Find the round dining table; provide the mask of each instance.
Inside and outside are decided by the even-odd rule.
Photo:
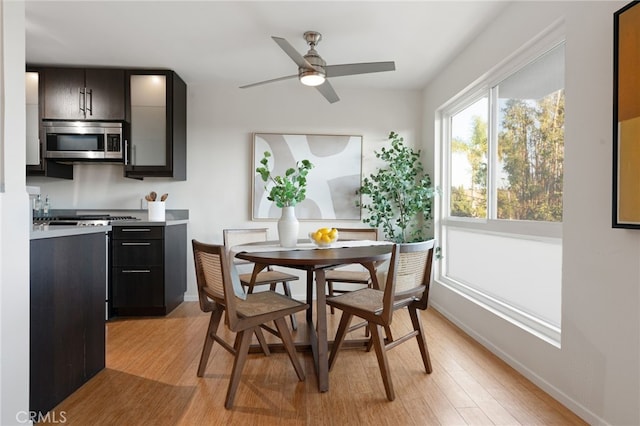
[[[314,363],[316,370],[319,391],[324,392],[329,390],[328,365],[328,351],[329,341],[327,335],[326,291],[325,270],[337,266],[351,264],[360,264],[370,272],[373,288],[379,288],[376,273],[377,265],[391,257],[392,244],[387,242],[373,241],[368,243],[361,241],[353,242],[354,246],[350,246],[349,241],[343,241],[327,248],[311,248],[307,246],[296,248],[282,248],[275,242],[250,244],[232,247],[231,252],[238,258],[254,263],[252,275],[252,283],[259,272],[270,266],[277,266],[297,269],[307,271],[307,281],[306,296],[309,307],[306,313],[306,318],[309,334],[309,344],[313,353]],[[313,287],[314,277],[316,284],[316,292],[315,297],[317,309],[315,325],[313,321]]]

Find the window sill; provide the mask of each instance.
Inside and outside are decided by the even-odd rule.
[[[482,231],[488,233],[498,234],[507,236],[528,237],[536,240],[553,239],[562,239],[562,222],[547,222],[504,220],[477,219],[449,217],[441,221],[441,225],[452,227]]]
[[[547,322],[534,317],[528,314],[494,298],[454,280],[444,277],[442,277],[436,282],[444,287],[449,289],[470,301],[529,333],[552,345],[557,348],[561,348],[561,329]]]

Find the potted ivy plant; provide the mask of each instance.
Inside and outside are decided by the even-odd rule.
[[[427,238],[427,231],[429,227],[429,221],[433,218],[432,209],[432,201],[437,191],[432,186],[430,175],[426,174],[420,159],[420,150],[415,151],[404,144],[404,139],[392,130],[388,138],[391,144],[390,148],[383,147],[380,151],[374,151],[376,158],[383,160],[386,165],[364,179],[361,187],[358,192],[364,197],[356,203],[368,214],[362,221],[370,226],[377,228],[382,227],[386,240],[398,243],[405,243],[423,241]]]
[[[307,176],[309,172],[314,166],[309,160],[305,159],[296,162],[295,167],[288,168],[282,176],[273,176],[269,167],[269,159],[271,155],[270,151],[265,151],[263,157],[260,161],[260,166],[255,169],[265,184],[265,190],[268,191],[267,199],[274,202],[280,208],[282,208],[282,215],[278,222],[278,233],[281,246],[286,247],[295,247],[297,243],[299,224],[294,211],[295,205],[303,201],[306,197]]]

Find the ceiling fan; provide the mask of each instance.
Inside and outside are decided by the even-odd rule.
[[[284,38],[272,36],[272,38],[298,66],[298,73],[293,75],[286,76],[241,86],[240,88],[246,88],[293,78],[298,77],[301,83],[306,85],[315,87],[330,103],[338,102],[339,98],[335,91],[329,82],[327,78],[377,72],[392,71],[396,70],[394,61],[381,62],[359,63],[332,65],[326,65],[326,63],[320,56],[315,49],[316,45],[321,41],[322,37],[320,33],[313,31],[306,31],[303,36],[310,48],[308,52],[303,56]]]

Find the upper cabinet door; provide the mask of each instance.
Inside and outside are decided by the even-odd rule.
[[[44,70],[44,119],[77,120],[125,120],[125,89],[124,70],[116,69],[49,68]]]
[[[86,69],[85,74],[85,83],[87,100],[86,115],[86,119],[99,120],[124,120],[125,116],[125,74],[124,70],[116,69]]]
[[[39,72],[35,71],[27,71],[25,79],[26,99],[26,166],[38,166],[40,169],[42,158],[40,144],[40,115],[39,92]]]
[[[186,84],[175,72],[166,70],[129,70],[126,77],[127,119],[127,130],[125,140],[125,176],[140,179],[147,177],[170,177],[176,180],[186,180]]]
[[[131,138],[130,142],[131,152],[129,159],[131,165],[142,166],[167,166],[167,76],[159,74],[155,75],[140,75],[132,74],[130,78]]]
[[[44,72],[44,106],[43,119],[84,119],[84,69],[48,68]]]

